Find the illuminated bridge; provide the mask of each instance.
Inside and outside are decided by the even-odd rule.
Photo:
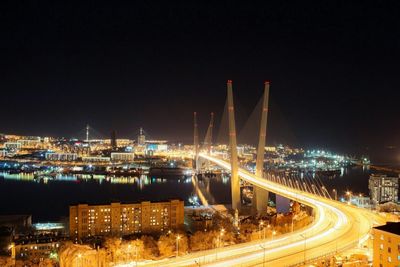
[[[241,244],[188,254],[177,258],[142,263],[138,265],[149,266],[264,266],[299,266],[323,258],[328,258],[334,255],[339,251],[355,248],[368,240],[371,229],[374,225],[386,224],[386,220],[378,214],[371,211],[333,200],[320,189],[319,194],[313,190],[302,190],[300,185],[296,186],[283,179],[272,179],[271,176],[264,177],[263,165],[268,105],[269,83],[266,81],[263,103],[255,174],[239,167],[237,157],[236,133],[234,117],[232,90],[232,82],[228,80],[228,98],[230,157],[230,163],[217,157],[208,149],[203,149],[204,153],[199,151],[197,124],[195,119],[194,138],[194,150],[192,156],[197,164],[199,159],[211,162],[231,172],[232,202],[232,210],[240,209],[240,178],[254,186],[256,208],[260,212],[267,207],[268,191],[303,204],[313,208],[315,217],[313,222],[305,228],[273,238],[269,237],[265,239]]]
[[[386,220],[378,214],[368,210],[330,199],[326,197],[303,191],[275,181],[271,181],[239,168],[238,173],[239,177],[255,186],[309,206],[314,209],[315,218],[313,223],[302,229],[278,236],[273,239],[269,236],[264,240],[260,240],[188,254],[184,256],[156,261],[138,262],[138,266],[219,266],[223,267],[232,266],[267,266],[302,266],[305,261],[309,263],[322,258],[328,258],[339,252],[354,248],[368,241],[371,228],[375,225],[385,224]],[[229,171],[231,167],[230,163],[211,154],[199,152],[199,158],[209,161]],[[134,262],[123,266],[136,266]]]

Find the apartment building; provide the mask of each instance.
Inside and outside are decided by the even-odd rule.
[[[137,233],[147,233],[162,232],[182,227],[184,222],[184,202],[180,200],[171,200],[164,202],[156,202],[144,201],[140,203],[112,203],[108,205],[95,205],[81,204],[70,206],[69,221],[70,219],[70,236],[76,240],[86,237],[97,235],[125,235]]]

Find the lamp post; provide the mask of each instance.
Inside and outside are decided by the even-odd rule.
[[[294,214],[292,211],[291,224],[291,232],[294,232]]]
[[[132,248],[131,244],[128,244],[127,248],[128,254],[128,259],[130,262],[131,256],[131,248]]]
[[[351,203],[352,192],[351,191],[347,191],[346,194],[348,197],[348,204],[352,204]]]
[[[82,254],[79,253],[77,256],[79,265],[78,263],[77,265],[79,266],[77,267],[81,267],[81,262]]]
[[[220,234],[218,236],[216,248],[216,260],[218,259],[217,257],[218,249],[221,245],[221,240],[224,234],[225,229],[223,227],[220,231]]]
[[[179,255],[179,241],[181,237],[179,236],[181,235],[177,235],[176,240],[176,257],[180,256]]]
[[[265,239],[265,230],[263,226],[264,226],[264,222],[262,220],[259,224],[259,231],[260,239],[262,239],[261,236],[261,230],[263,230],[263,239]]]
[[[337,193],[336,189],[331,190],[333,191],[334,195],[334,198],[337,202]]]
[[[266,248],[265,243],[264,245],[260,245],[260,246],[263,250],[263,267],[265,267],[266,257]]]
[[[300,236],[304,238],[304,265],[306,265],[306,234],[304,233],[305,234],[300,234]]]
[[[135,266],[137,267],[138,265],[138,244],[135,244]]]

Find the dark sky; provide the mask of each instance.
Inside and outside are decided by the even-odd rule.
[[[243,114],[249,114],[262,93],[263,80],[271,80],[271,104],[268,143],[283,142],[296,145],[321,147],[350,152],[370,147],[381,147],[400,144],[399,108],[400,8],[398,1],[361,1],[360,5],[352,1],[302,1],[275,1],[274,5],[263,1],[264,5],[234,4],[230,1],[165,1],[161,4],[151,1],[126,1],[122,3],[93,1],[77,4],[67,4],[62,1],[2,1],[0,11],[1,22],[0,55],[1,120],[0,132],[39,135],[75,135],[88,124],[106,136],[115,128],[119,137],[134,137],[142,125],[152,137],[190,142],[192,138],[192,111],[198,111],[202,129],[207,126],[209,112],[213,111],[220,117],[225,102],[227,78],[233,80],[236,100],[243,108]]]

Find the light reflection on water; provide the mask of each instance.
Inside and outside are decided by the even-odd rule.
[[[53,176],[47,175],[40,175],[32,173],[23,173],[25,172],[18,173],[0,172],[0,176],[6,180],[12,180],[30,182],[36,182],[40,183],[42,182],[46,184],[49,182],[76,182],[81,181],[85,182],[92,181],[98,182],[100,184],[106,183],[117,184],[130,184],[137,185],[141,189],[148,185],[156,183],[165,183],[170,179],[159,177],[150,177],[147,175],[143,175],[136,177],[111,176],[101,175],[79,174],[57,174]],[[191,183],[191,177],[186,176],[184,177],[172,177],[173,180],[176,180],[182,183]]]
[[[159,201],[174,198],[179,198],[187,201],[195,191],[190,177],[171,177],[167,178],[143,176],[137,177],[118,177],[99,175],[73,175],[57,174],[56,176],[36,175],[32,173],[13,173],[0,172],[0,201],[2,207],[0,213],[5,214],[33,214],[34,221],[43,220],[52,220],[57,219],[61,216],[68,216],[68,206],[79,202],[94,203],[109,203],[113,201],[128,202],[135,202],[143,200]],[[368,195],[368,181],[370,170],[357,167],[355,168],[345,168],[336,176],[332,178],[326,177],[321,179],[330,193],[335,188],[339,195],[348,189]],[[215,199],[216,203],[230,203],[230,182],[229,175],[221,175],[209,180],[206,185],[208,191]]]
[[[1,214],[33,214],[33,221],[56,220],[63,216],[68,216],[69,206],[76,203],[105,204],[113,202],[137,202],[145,200],[156,201],[160,201],[177,198],[184,200],[188,205],[188,199],[195,192],[192,184],[191,177],[174,176],[164,177],[151,177],[146,175],[142,175],[138,177],[119,177],[99,175],[72,175],[58,174],[53,176],[49,175],[42,175],[30,173],[16,173],[0,172],[0,192]],[[213,181],[213,186],[220,202],[227,202],[230,194],[229,187],[225,184],[230,179],[225,177],[223,182],[221,179]]]

